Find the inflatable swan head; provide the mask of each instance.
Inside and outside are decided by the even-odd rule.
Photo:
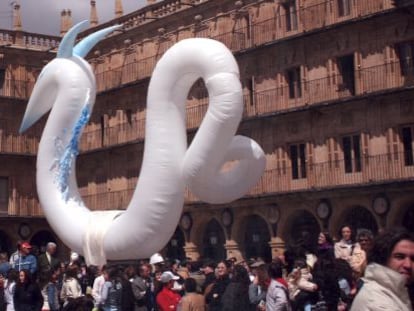
[[[20,130],[24,131],[51,109],[39,146],[37,161],[36,183],[40,202],[46,217],[52,228],[62,241],[75,252],[83,254],[88,264],[103,265],[107,259],[116,260],[147,258],[164,247],[176,229],[184,203],[184,191],[186,186],[201,200],[211,203],[225,203],[238,199],[257,183],[265,168],[265,156],[259,145],[249,138],[235,135],[243,111],[242,92],[237,64],[231,52],[222,44],[214,40],[197,38],[180,41],[165,53],[155,67],[148,89],[148,95],[144,154],[138,184],[126,210],[90,211],[85,205],[79,193],[76,178],[75,162],[78,154],[78,144],[82,131],[90,116],[96,95],[95,77],[90,66],[83,58],[101,38],[122,26],[109,27],[90,35],[73,47],[76,36],[85,27],[86,21],[72,27],[63,39],[56,58],[42,70],[29,101]],[[199,78],[203,79],[208,90],[210,101],[208,111],[191,145],[187,146],[185,115],[185,102],[190,88]],[[230,169],[222,169],[226,161],[235,161]]]

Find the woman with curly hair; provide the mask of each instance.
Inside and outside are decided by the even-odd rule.
[[[33,281],[30,272],[27,270],[21,270],[19,273],[19,279],[16,285],[14,296],[14,305],[15,311],[41,311],[43,304],[43,297],[40,289],[36,282]]]

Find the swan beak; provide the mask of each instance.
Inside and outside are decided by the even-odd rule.
[[[46,66],[42,71],[41,75],[36,83],[28,103],[26,109],[19,131],[20,135],[24,132],[30,127],[52,108],[54,101],[56,97],[56,83],[51,82],[49,77],[46,74],[48,66]]]

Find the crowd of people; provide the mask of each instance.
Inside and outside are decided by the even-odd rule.
[[[215,311],[342,310],[412,310],[414,271],[414,236],[405,229],[396,228],[374,237],[370,230],[359,230],[355,240],[351,226],[345,225],[340,229],[341,239],[335,242],[327,232],[320,232],[317,242],[305,236],[297,243],[288,246],[284,254],[268,263],[259,258],[241,262],[233,258],[216,262],[211,260],[193,261],[165,260],[158,252],[149,259],[126,265],[110,265],[101,267],[87,266],[78,254],[72,253],[68,262],[59,261],[55,256],[56,244],[49,242],[44,253],[36,257],[31,252],[31,245],[26,242],[19,243],[18,250],[9,257],[4,253],[0,253],[0,310],[14,311],[67,310],[138,311]]]

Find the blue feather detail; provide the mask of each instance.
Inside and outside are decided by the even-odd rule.
[[[57,164],[56,179],[59,189],[62,195],[64,200],[67,202],[69,198],[69,178],[71,171],[72,167],[79,152],[79,145],[78,145],[81,134],[84,127],[88,122],[91,114],[89,105],[87,100],[85,105],[82,110],[79,118],[72,130],[72,135],[68,145],[66,147],[60,146],[58,140],[55,141],[55,146],[56,144],[58,154],[60,155],[60,159],[57,159],[55,164]],[[63,135],[64,135],[66,131],[65,129]]]

